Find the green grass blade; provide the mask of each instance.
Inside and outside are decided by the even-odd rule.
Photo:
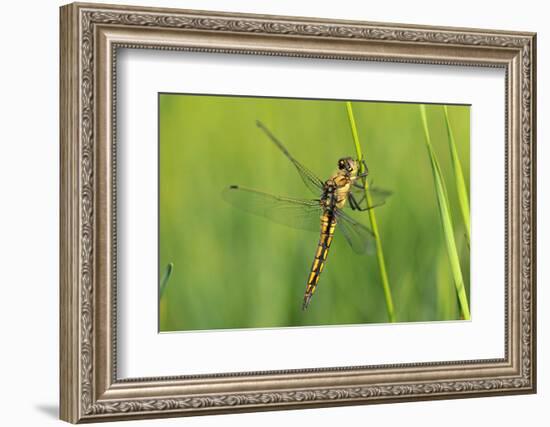
[[[385,261],[380,236],[376,219],[374,209],[369,209],[368,212],[372,229],[375,239],[377,259],[385,298],[388,317],[390,322],[396,322],[392,295],[387,273]],[[352,107],[351,102],[346,102],[347,112],[358,160],[360,161],[360,172],[363,172],[363,156],[359,140]],[[368,190],[368,183],[366,179],[363,179],[366,200],[369,207],[372,206],[372,199]]]
[[[425,137],[425,141],[431,164],[440,216],[443,228],[447,250],[452,271],[462,316],[466,320],[470,320],[470,314],[468,300],[466,294],[454,233],[453,225],[446,187],[443,178],[437,157],[432,147],[427,121],[425,105],[420,105],[421,116]]]
[[[164,274],[160,282],[160,298],[162,298],[166,288],[166,286],[171,275],[173,270],[173,263],[169,263],[166,267]]]
[[[448,111],[447,106],[443,106],[447,131],[455,180],[459,203],[462,216],[466,230],[466,235],[469,248],[470,244],[470,213],[468,193],[466,187],[463,173],[460,161],[458,155],[454,138],[448,115]]]

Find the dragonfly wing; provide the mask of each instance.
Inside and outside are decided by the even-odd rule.
[[[364,197],[364,190],[362,182],[358,180],[356,186],[353,186],[351,193],[355,199],[359,204],[363,210],[368,209],[374,208],[385,204],[387,199],[393,194],[391,191],[377,187],[369,183],[368,188],[372,204],[369,207]]]
[[[274,222],[294,228],[310,231],[320,232],[320,218],[322,213],[322,209],[318,200],[298,199],[273,195],[256,190],[233,185],[225,189],[222,194],[224,200],[236,207],[249,213],[264,217]]]
[[[337,210],[337,228],[340,229],[346,240],[354,251],[359,254],[369,253],[370,254],[374,253],[375,242],[374,241],[374,235],[371,230],[364,225],[352,218],[344,212]]]
[[[321,179],[317,177],[314,173],[304,166],[291,155],[281,141],[277,139],[265,125],[261,122],[257,120],[256,124],[293,164],[296,168],[305,185],[307,186],[309,190],[313,192],[316,196],[320,195],[323,189],[323,183]]]

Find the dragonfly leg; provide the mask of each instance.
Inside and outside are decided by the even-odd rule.
[[[369,172],[367,165],[364,159],[359,162],[362,166],[362,168],[363,172],[357,175],[358,178],[364,178],[368,176]]]
[[[362,197],[358,202],[354,195],[350,193],[349,196],[350,206],[352,210],[365,211],[370,209],[373,208],[368,206],[362,207],[361,208],[361,203],[365,202],[365,197],[364,193]]]
[[[357,203],[355,199],[352,194],[349,194],[348,198],[350,206],[352,210],[357,210],[358,208]]]
[[[364,195],[360,202],[357,202],[357,201],[353,194],[350,193],[349,196],[349,200],[351,209],[354,210],[360,210],[358,211],[366,210],[361,208],[360,204],[364,199]]]

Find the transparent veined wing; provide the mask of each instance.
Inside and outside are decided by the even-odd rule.
[[[273,195],[256,190],[234,185],[232,185],[223,190],[222,195],[225,201],[236,207],[249,213],[264,217],[274,222],[294,228],[310,231],[320,232],[320,218],[322,214],[322,209],[318,200],[311,200],[286,197]]]
[[[323,181],[319,178],[312,172],[293,157],[279,139],[277,139],[265,125],[261,121],[256,121],[257,125],[294,165],[303,181],[310,191],[317,196],[320,196],[323,189]]]
[[[339,229],[344,236],[347,242],[356,253],[361,254],[367,253],[370,254],[374,253],[375,244],[374,235],[371,230],[364,225],[352,218],[344,212],[340,210],[336,210],[337,224],[336,229]]]

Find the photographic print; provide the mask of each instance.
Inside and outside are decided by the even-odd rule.
[[[470,106],[347,100],[304,99],[159,93],[159,332],[253,328],[268,328],[402,322],[469,320],[470,268],[469,156],[470,142]]]

